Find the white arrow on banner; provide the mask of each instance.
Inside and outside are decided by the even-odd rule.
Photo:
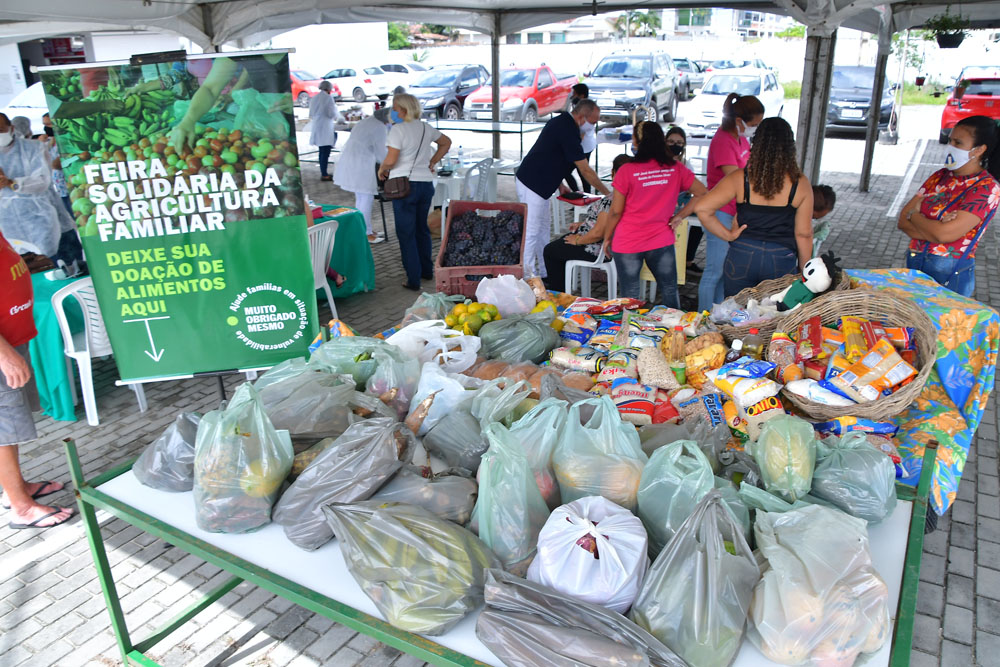
[[[163,320],[170,319],[169,315],[164,317],[142,318],[136,319],[124,320],[125,323],[138,322],[144,322],[149,340],[150,346],[150,350],[143,351],[155,362],[158,362],[162,357],[166,349],[157,350],[156,347],[151,330],[149,322],[152,320]]]

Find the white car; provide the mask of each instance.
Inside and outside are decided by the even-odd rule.
[[[780,116],[783,110],[784,98],[784,90],[778,83],[773,71],[756,69],[730,69],[708,75],[700,94],[683,110],[684,124],[690,136],[712,136],[720,125],[722,117],[722,107],[727,96],[734,92],[744,95],[755,95],[765,107],[765,117]]]
[[[428,68],[418,62],[412,61],[411,62],[389,63],[378,65],[390,78],[393,88],[398,85],[408,90],[411,83],[428,71]]]
[[[381,68],[376,66],[362,67],[349,66],[331,70],[321,78],[330,80],[341,90],[341,96],[336,99],[341,100],[350,98],[357,102],[364,102],[368,97],[375,96],[382,100],[387,99],[395,85],[390,78]]]
[[[8,118],[12,119],[16,116],[25,116],[31,120],[31,130],[33,134],[42,134],[44,129],[42,117],[49,112],[41,82],[36,82],[14,97],[6,108],[0,109]]]

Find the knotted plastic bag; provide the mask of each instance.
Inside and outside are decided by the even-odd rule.
[[[504,274],[494,278],[483,278],[477,286],[476,291],[476,298],[477,302],[495,305],[503,318],[530,312],[536,306],[536,298],[530,286],[524,281],[508,274]]]
[[[175,492],[192,491],[194,483],[194,466],[196,438],[201,415],[195,412],[181,412],[175,420],[158,438],[148,445],[133,465],[132,470],[136,477],[142,484],[162,491]]]
[[[759,466],[762,478],[767,490],[781,495],[792,502],[810,492],[816,455],[815,431],[809,423],[799,418],[788,415],[779,415],[765,422],[757,442],[751,441],[747,448]]]
[[[443,320],[449,313],[456,303],[463,301],[464,297],[460,296],[452,296],[442,293],[422,293],[406,311],[400,325],[400,330],[415,322],[430,320]]]
[[[438,365],[432,362],[423,364],[417,389],[410,403],[410,413],[416,411],[423,400],[434,394],[433,401],[418,431],[418,435],[424,436],[442,419],[457,409],[474,396],[473,390],[482,386],[483,382],[475,378],[446,372]]]
[[[449,469],[437,474],[430,474],[429,469],[412,466],[405,466],[371,497],[384,502],[397,502],[419,506],[442,518],[463,526],[469,523],[475,505],[478,493],[478,483],[461,469]]]
[[[552,454],[565,426],[568,413],[567,402],[553,398],[546,398],[536,405],[510,427],[510,433],[523,447],[539,490],[549,509],[554,509],[561,504],[559,487],[552,465]]]
[[[421,372],[421,364],[417,359],[405,358],[400,354],[393,354],[388,350],[380,348],[373,351],[373,358],[377,363],[376,369],[370,378],[366,381],[365,392],[370,395],[376,397],[396,411],[397,418],[402,421],[408,413],[411,401],[416,391]]]
[[[344,374],[352,376],[358,389],[363,389],[367,381],[374,373],[379,363],[372,354],[376,349],[389,347],[385,341],[372,338],[354,336],[352,337],[337,337],[323,343],[310,357],[309,364],[333,374]]]
[[[711,466],[695,442],[681,440],[656,450],[643,470],[637,497],[638,514],[649,534],[651,554],[658,554],[693,512],[701,499],[715,487]]]
[[[391,346],[399,349],[406,358],[416,358],[421,363],[433,362],[439,364],[445,372],[461,373],[474,365],[482,342],[478,336],[465,335],[447,327],[443,320],[428,320],[413,323],[401,329],[385,340]]]
[[[856,431],[847,434],[840,438],[832,437],[820,442],[817,447],[817,462],[812,481],[812,495],[829,502],[847,513],[873,523],[882,522],[895,508],[897,499],[895,487],[895,468],[890,458],[869,444],[865,433]]]
[[[546,359],[550,351],[559,345],[559,334],[550,326],[553,318],[551,311],[547,310],[539,313],[508,317],[484,324],[479,331],[479,336],[482,342],[482,354],[489,359],[499,359],[513,363],[527,361],[538,363]]]

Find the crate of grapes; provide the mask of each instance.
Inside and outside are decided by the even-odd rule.
[[[460,294],[474,298],[476,287],[482,278],[493,278],[507,273],[518,278],[523,277],[523,258],[525,231],[526,205],[516,202],[500,202],[452,201],[449,205],[435,270],[436,291],[451,294]]]

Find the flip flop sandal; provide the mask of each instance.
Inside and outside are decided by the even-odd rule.
[[[32,528],[51,528],[62,524],[68,521],[73,515],[72,509],[58,508],[56,510],[45,515],[28,524],[9,523],[8,526],[10,529],[17,530]],[[52,524],[41,526],[37,524],[51,517],[63,512],[64,511],[69,511],[69,516],[65,519]]]
[[[31,495],[31,498],[35,500],[59,492],[65,488],[61,486],[60,488],[42,493],[45,488],[58,482],[44,481],[35,493]],[[8,504],[1,504],[2,508],[8,510],[12,507]]]

